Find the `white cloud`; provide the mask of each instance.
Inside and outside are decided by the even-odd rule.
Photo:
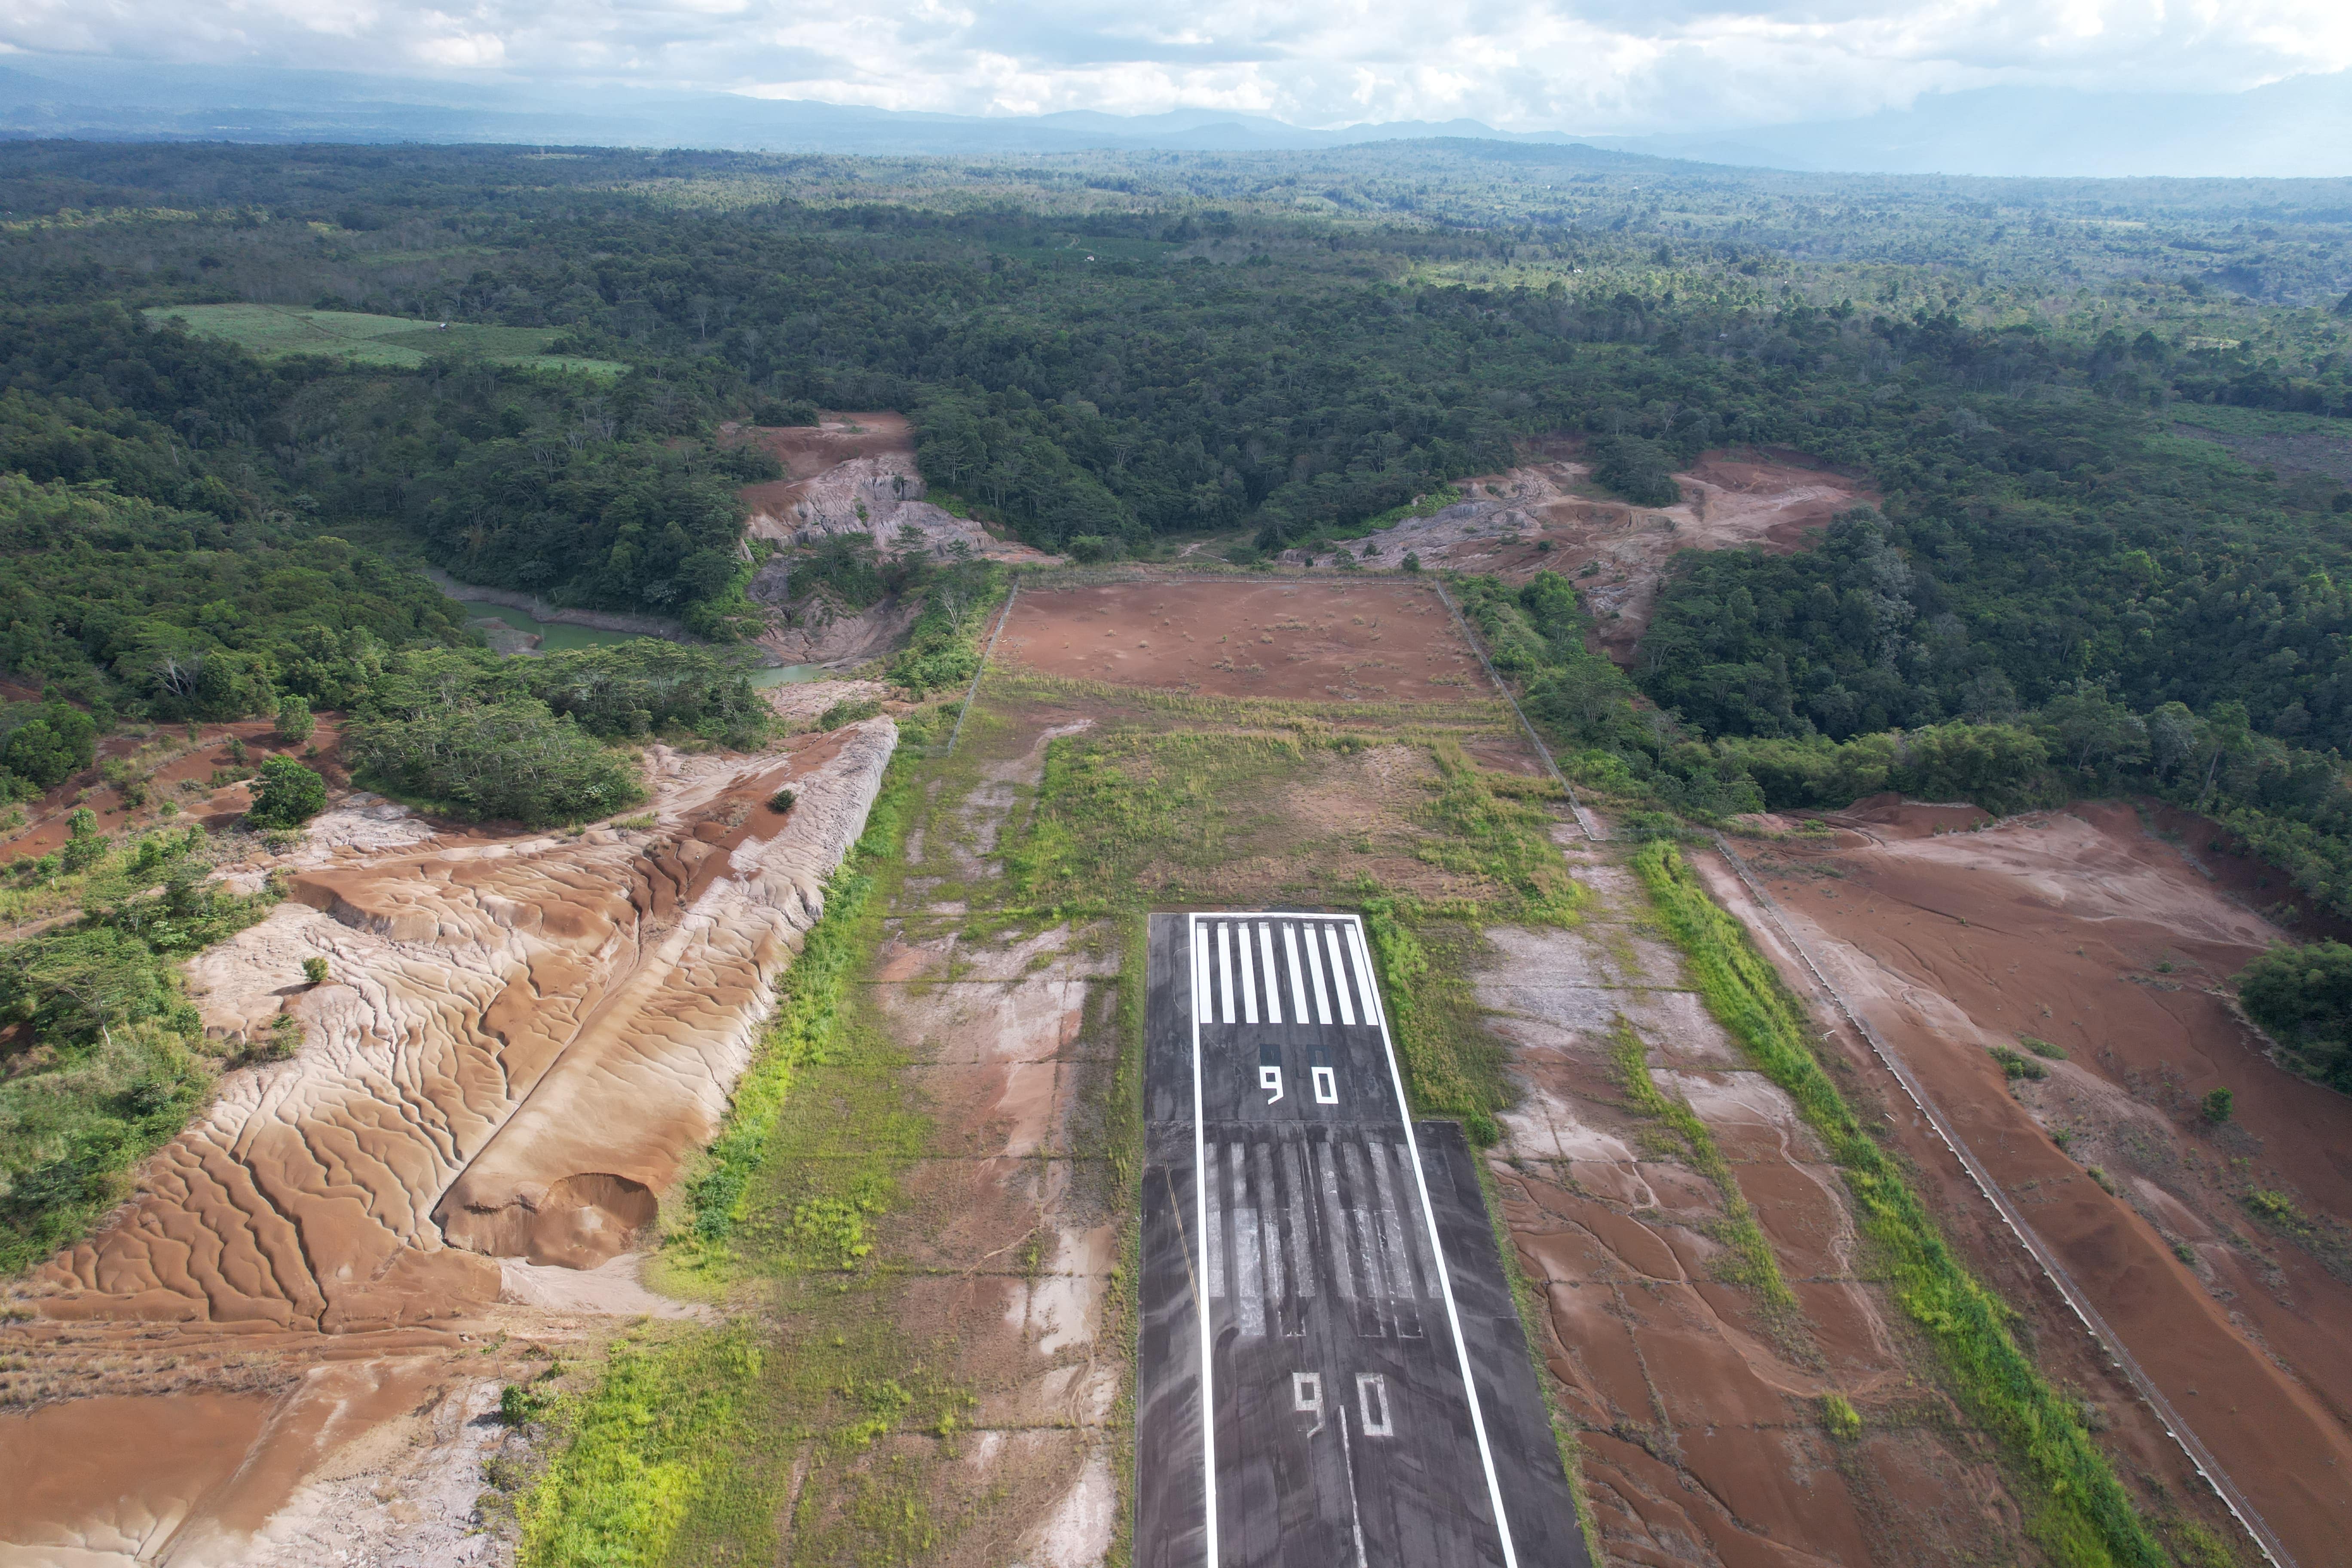
[[[1922,92],[2008,83],[2143,90],[2220,90],[2352,66],[2352,6],[2336,0],[1208,0],[1179,9],[1131,0],[863,0],[852,6],[812,6],[803,0],[488,0],[436,7],[391,0],[14,0],[0,19],[0,45],[37,51],[522,80],[707,88],[889,108],[999,114],[1089,109],[1132,114],[1196,107],[1272,115],[1311,125],[1469,116],[1508,129],[1646,132],[1820,119],[1902,106]]]

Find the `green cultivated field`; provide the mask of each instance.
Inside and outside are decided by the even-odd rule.
[[[436,356],[474,359],[502,365],[576,373],[601,378],[616,378],[627,368],[617,362],[546,353],[561,330],[439,323],[396,317],[259,304],[152,307],[142,312],[151,321],[179,320],[193,334],[235,342],[266,360],[307,355],[337,358],[355,364],[415,369]]]

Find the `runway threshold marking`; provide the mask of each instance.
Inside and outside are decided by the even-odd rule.
[[[1328,1025],[1331,1017],[1316,935],[1329,951],[1331,983],[1343,1026],[1355,1026],[1360,999],[1365,1024],[1378,1029],[1426,1230],[1506,1568],[1517,1568],[1517,1557],[1479,1397],[1452,1290],[1443,1244],[1360,917],[1343,915],[1308,919],[1257,914],[1194,913],[1189,917],[1195,990],[1192,1033],[1194,1114],[1196,1236],[1210,1237],[1208,1172],[1200,1028],[1214,1000],[1221,1023],[1234,1023],[1233,948],[1238,947],[1242,1020],[1245,1024],[1259,1024],[1257,974],[1265,974],[1265,1023],[1279,1025],[1282,976],[1277,971],[1272,932],[1277,921],[1282,927],[1297,1021],[1307,1021],[1305,977],[1298,973],[1297,934],[1303,926],[1314,979],[1318,1022]],[[1214,1420],[1202,1419],[1208,1568],[1219,1568]],[[1384,1382],[1378,1373],[1360,1373],[1358,1393],[1369,1436],[1390,1436],[1391,1422]],[[1199,1317],[1203,1411],[1214,1411],[1213,1314],[1203,1310]],[[1276,1104],[1286,1092],[1277,1067],[1261,1067],[1260,1083]],[[1206,921],[1216,929],[1216,998],[1211,996]],[[1353,1523],[1358,1559],[1364,1557],[1360,1516]],[[1262,971],[1250,951],[1252,926],[1257,937]],[[1347,1443],[1346,1412],[1340,1412],[1343,1446]],[[1381,1413],[1376,1430],[1370,1418],[1375,1401]],[[1322,1393],[1318,1378],[1315,1393],[1318,1415]],[[1335,1069],[1317,1066],[1318,1077]]]
[[[1412,1122],[1366,923],[1351,916],[1305,911],[1151,915],[1147,965],[1142,1283],[1136,1432],[1138,1568],[1589,1568],[1572,1489],[1487,1210],[1479,1158],[1455,1122]]]

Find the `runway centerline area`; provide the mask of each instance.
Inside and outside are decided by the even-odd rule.
[[[1139,1558],[1150,1565],[1586,1564],[1570,1496],[1486,1217],[1473,1155],[1452,1122],[1412,1123],[1363,927],[1351,914],[1272,911],[1154,915],[1150,941],[1142,1366],[1139,1384]]]

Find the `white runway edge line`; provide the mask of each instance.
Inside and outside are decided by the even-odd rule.
[[[1415,1181],[1497,1531],[1505,1568],[1517,1568],[1516,1552],[1483,1414],[1482,1403],[1469,1360],[1412,1117],[1360,916],[1280,912],[1283,920],[1342,926],[1347,933],[1348,964],[1358,977],[1365,1012],[1363,1024],[1379,1029]],[[1262,911],[1190,913],[1187,946],[1192,961],[1192,1071],[1194,1111],[1196,1235],[1206,1237],[1208,1222],[1207,1173],[1200,1026],[1209,1002],[1208,944],[1203,921],[1243,925],[1245,962],[1247,921],[1265,921],[1277,911]],[[1219,1568],[1213,1369],[1213,1336],[1205,1296],[1195,1301],[1201,1336],[1206,1568]],[[1348,989],[1338,972],[1339,955],[1335,951],[1333,981],[1345,1016],[1348,1011]],[[1230,996],[1231,977],[1221,973],[1225,995]]]

